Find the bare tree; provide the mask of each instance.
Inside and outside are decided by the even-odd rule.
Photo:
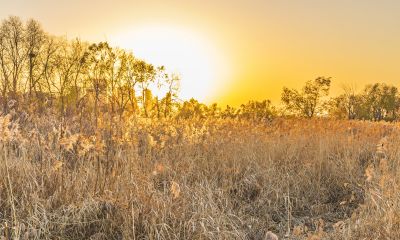
[[[1,29],[2,34],[4,39],[3,40],[4,62],[7,66],[10,79],[11,77],[11,98],[15,100],[17,99],[18,86],[20,83],[21,76],[23,69],[24,64],[27,58],[28,54],[27,50],[24,46],[25,42],[25,29],[23,23],[19,17],[12,16],[2,22]]]
[[[110,57],[109,55],[111,47],[106,42],[102,42],[98,44],[93,44],[89,47],[88,52],[88,74],[87,76],[91,86],[90,92],[91,90],[94,94],[94,106],[95,128],[98,124],[98,116],[99,104],[101,100],[102,95],[106,94],[108,80],[109,76],[110,65]]]
[[[3,111],[6,112],[7,110],[7,96],[11,74],[11,71],[7,54],[7,40],[5,32],[6,29],[2,25],[0,28],[0,67],[1,76],[0,74],[1,86],[1,95],[3,103]]]
[[[152,95],[151,92],[149,88],[149,84],[153,82],[155,80],[156,74],[156,69],[153,65],[149,64],[142,60],[136,60],[134,66],[134,75],[137,82],[140,83],[142,95],[142,105],[145,117],[148,117],[148,112],[151,105],[151,103],[152,99],[149,98],[153,96]]]
[[[118,81],[116,81],[116,90],[114,94],[113,93],[113,98],[117,106],[117,110],[120,118],[121,119],[126,109],[129,102],[130,101],[136,102],[136,99],[131,99],[132,97],[135,98],[135,95],[131,93],[133,92],[134,94],[135,80],[131,77],[129,69],[129,63],[133,56],[129,53],[124,52],[126,51],[120,51],[118,55],[119,61],[119,66],[117,70],[117,77]]]
[[[178,97],[179,86],[180,80],[180,76],[176,74],[166,74],[164,82],[168,89],[166,95],[163,100],[165,105],[164,108],[164,117],[168,117],[171,113],[172,109],[172,104],[174,100],[174,99]]]
[[[27,51],[28,55],[28,83],[29,95],[31,98],[33,90],[37,93],[38,90],[36,86],[39,80],[42,75],[40,69],[40,57],[41,57],[46,36],[40,25],[37,21],[31,19],[27,22],[26,27],[26,39],[25,37]]]

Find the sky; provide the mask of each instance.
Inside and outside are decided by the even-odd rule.
[[[157,65],[164,65],[172,71],[181,73],[181,90],[183,98],[194,97],[207,103],[215,102],[236,105],[252,99],[256,100],[269,99],[278,104],[282,87],[299,88],[307,81],[320,76],[332,77],[331,95],[339,94],[344,85],[351,85],[360,90],[368,83],[383,82],[400,86],[400,1],[396,0],[245,0],[145,0],[104,0],[90,1],[73,0],[65,1],[43,0],[0,0],[0,20],[12,15],[19,16],[23,19],[33,18],[39,21],[47,32],[56,35],[65,35],[71,39],[77,37],[91,42],[108,41],[113,45],[132,50],[138,56]]]

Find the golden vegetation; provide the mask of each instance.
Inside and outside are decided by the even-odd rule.
[[[27,118],[14,113],[0,118],[1,127],[0,154],[0,190],[1,234],[6,238],[37,239],[274,239],[278,236],[293,239],[393,239],[400,237],[399,226],[398,186],[399,130],[397,124],[319,119],[305,120],[276,119],[268,123],[222,119],[148,121],[139,118],[121,122],[114,129],[112,140],[107,138],[110,128],[99,129],[92,136],[79,133],[79,124],[66,125],[64,135],[59,129],[53,116],[31,116]]]
[[[400,104],[397,88],[383,84],[377,84],[367,87],[364,92],[357,94],[350,90],[338,98],[327,99],[331,79],[322,77],[306,83],[302,90],[285,88],[282,95],[283,109],[275,108],[270,101],[251,101],[237,109],[229,106],[222,110],[215,104],[208,106],[193,99],[182,103],[177,96],[179,77],[134,57],[132,53],[110,47],[107,43],[89,44],[77,40],[72,42],[45,34],[38,23],[32,20],[24,24],[19,18],[11,17],[0,26],[0,102],[2,110],[0,117],[0,237],[7,239],[278,239],[400,239],[399,196],[399,128],[397,123],[385,123],[380,120],[396,120]],[[352,119],[369,119],[377,122],[334,120],[328,116]],[[153,89],[164,90],[164,96],[153,95]],[[297,119],[300,115],[308,119]]]

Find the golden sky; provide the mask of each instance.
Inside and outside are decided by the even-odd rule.
[[[278,104],[282,87],[299,87],[306,81],[319,76],[329,76],[333,78],[332,94],[339,94],[342,84],[352,84],[361,90],[366,83],[381,82],[391,83],[400,87],[400,1],[396,0],[240,0],[148,0],[144,1],[132,0],[101,0],[93,1],[73,0],[65,1],[43,0],[0,0],[0,18],[3,19],[10,15],[20,16],[24,19],[31,18],[39,20],[47,32],[58,35],[66,35],[70,38],[78,37],[90,41],[108,41],[115,45],[131,49],[139,56],[158,65],[164,64],[171,69],[182,72],[182,92],[184,99],[193,96],[208,103],[216,101],[224,104],[228,103],[236,105],[251,99],[262,99],[269,98]]]

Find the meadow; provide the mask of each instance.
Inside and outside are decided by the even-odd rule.
[[[164,66],[153,65],[126,50],[113,46],[107,42],[92,43],[48,34],[36,20],[22,21],[20,17],[11,16],[0,23],[0,239],[152,239],[238,239],[261,240],[294,239],[400,239],[399,172],[400,146],[399,129],[400,93],[395,85],[383,83],[368,84],[360,91],[346,85],[340,95],[329,96],[332,78],[321,76],[306,82],[302,88],[282,87],[281,104],[275,106],[271,100],[251,100],[243,104],[222,107],[216,103],[206,103],[180,96],[180,75],[170,71]],[[194,71],[195,78],[186,80],[194,84],[200,76]],[[202,69],[194,63],[194,69]]]
[[[0,118],[0,234],[2,239],[271,239],[271,232],[282,239],[400,239],[399,176],[399,125],[394,123],[324,119],[279,118],[263,121],[232,119],[166,119],[152,120],[134,117],[120,121],[100,121],[95,131],[84,133],[78,119],[69,120],[61,129],[59,118],[50,114],[25,115],[13,112]]]

